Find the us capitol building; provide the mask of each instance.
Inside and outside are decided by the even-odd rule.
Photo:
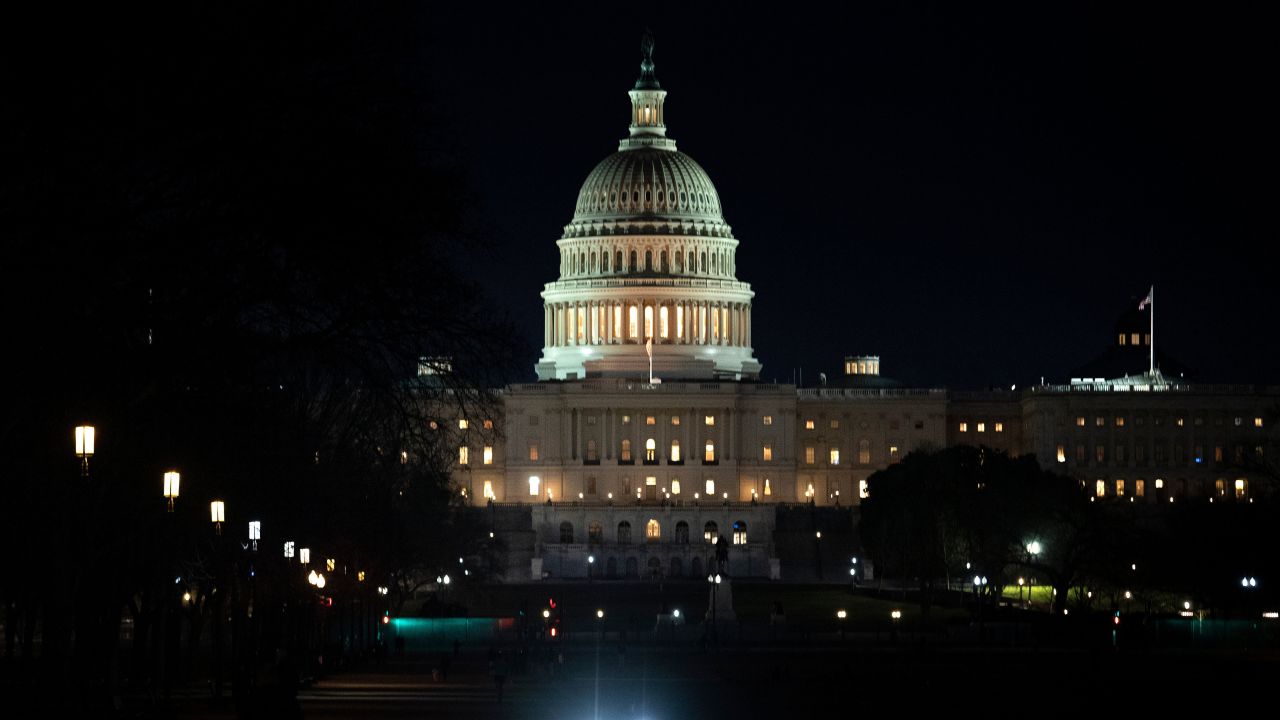
[[[507,581],[569,578],[704,578],[717,538],[730,541],[730,575],[791,580],[824,577],[838,578],[847,566],[867,477],[918,448],[970,444],[1035,455],[1046,468],[1075,476],[1097,500],[1152,503],[1183,500],[1250,501],[1257,461],[1273,445],[1272,420],[1280,395],[1276,388],[1195,385],[1148,369],[1147,311],[1120,319],[1109,351],[1089,373],[1060,385],[1043,384],[1017,392],[957,392],[936,388],[905,388],[881,376],[878,356],[846,357],[842,376],[813,388],[760,382],[761,365],[752,352],[752,287],[735,276],[738,241],[724,218],[716,190],[707,173],[666,135],[665,92],[655,77],[651,42],[647,41],[639,78],[631,92],[630,135],[588,175],[577,197],[574,214],[559,241],[560,275],[544,288],[544,345],[535,383],[510,385],[498,392],[502,417],[441,419],[459,453],[452,481],[467,503],[485,509],[505,552],[500,574]]]

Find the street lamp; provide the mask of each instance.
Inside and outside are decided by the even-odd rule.
[[[179,495],[180,485],[180,473],[174,469],[163,474],[163,495],[167,501],[167,511],[171,513],[174,511],[174,504]]]
[[[84,425],[75,427],[75,453],[77,457],[81,459],[81,476],[89,476],[89,459],[94,453],[95,440],[96,430],[94,426],[88,425]]]
[[[220,536],[221,534],[221,526],[225,519],[225,505],[223,501],[219,500],[215,500],[210,503],[211,522],[215,525],[215,533]]]

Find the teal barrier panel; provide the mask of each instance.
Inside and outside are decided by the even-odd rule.
[[[419,653],[449,649],[455,641],[465,644],[484,644],[498,640],[514,632],[515,624],[514,618],[392,618],[390,624],[390,643],[394,646],[397,638],[403,638],[405,651],[411,653]]]

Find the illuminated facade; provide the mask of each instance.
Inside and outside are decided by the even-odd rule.
[[[1271,415],[1280,395],[1273,389],[1201,387],[1145,375],[991,394],[904,388],[880,376],[881,360],[872,355],[845,358],[843,376],[814,388],[761,382],[751,343],[751,289],[735,277],[737,243],[721,213],[718,196],[707,174],[666,136],[665,99],[647,53],[631,99],[631,135],[589,175],[579,194],[573,218],[559,241],[560,275],[544,289],[544,347],[536,368],[539,382],[511,385],[501,391],[502,418],[442,419],[439,426],[458,438],[456,486],[472,505],[493,507],[494,526],[508,541],[507,579],[664,577],[697,579],[706,571],[714,538],[732,538],[731,574],[780,578],[796,578],[776,536],[778,513],[793,506],[848,509],[850,536],[868,476],[920,448],[968,444],[1037,455],[1044,467],[1074,475],[1097,497],[1151,502],[1186,496],[1248,500],[1253,483],[1249,464],[1269,452]],[[1119,331],[1123,352],[1146,357],[1145,337]]]

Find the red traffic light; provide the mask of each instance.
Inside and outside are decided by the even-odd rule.
[[[555,598],[549,598],[548,604],[551,609],[555,609],[556,607],[556,603],[554,599]]]

